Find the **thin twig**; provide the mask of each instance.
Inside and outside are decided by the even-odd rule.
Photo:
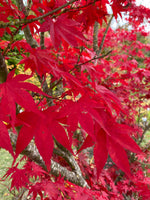
[[[29,27],[28,24],[23,30],[27,43],[33,48],[38,47],[39,46],[35,39],[33,38]],[[16,0],[16,1],[18,5],[19,10],[22,10],[26,16],[26,12],[23,0]],[[20,25],[21,27],[21,24]]]
[[[5,56],[13,43],[15,42],[15,38],[14,40],[15,34],[16,36],[20,29],[20,26],[19,26],[14,33],[11,34],[11,38],[10,41],[7,46],[3,51],[3,56]]]
[[[113,50],[108,51],[107,53],[100,56],[97,56],[83,63],[82,63],[75,65],[75,67],[83,65],[88,63],[94,60],[103,58],[110,54],[112,51]]]
[[[141,137],[139,141],[138,140],[138,144],[139,146],[142,142],[146,133],[150,128],[150,124],[148,124],[144,129]]]
[[[107,33],[113,18],[113,15],[112,15],[109,20],[108,24],[105,30],[101,43],[98,51],[96,52],[98,56],[100,54],[105,40]]]
[[[138,160],[137,162],[138,162],[143,165],[149,166],[150,168],[150,164],[148,163],[144,163]]]
[[[107,53],[100,56],[96,56],[93,58],[83,63],[77,64],[68,72],[71,72],[76,69],[79,69],[77,68],[92,61],[95,60],[103,58],[110,54],[112,51],[112,50],[108,51]]]
[[[70,1],[65,4],[64,4],[61,6],[45,14],[35,18],[29,19],[25,19],[18,21],[9,22],[5,23],[1,21],[0,22],[0,28],[5,28],[11,26],[20,25],[24,25],[34,22],[38,20],[40,20],[50,15],[51,15],[60,10],[77,1],[79,0],[72,0]]]

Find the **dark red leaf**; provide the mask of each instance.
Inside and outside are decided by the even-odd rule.
[[[106,142],[106,136],[105,132],[101,129],[97,135],[97,141],[94,147],[94,160],[96,165],[97,171],[97,177],[99,177],[100,173],[104,166],[107,160],[108,154],[108,152]]]
[[[127,174],[129,178],[131,178],[131,174],[130,167],[128,159],[127,154],[121,145],[116,142],[115,140],[108,136],[107,137],[107,146],[108,152],[110,156],[114,162],[121,170]]]
[[[30,83],[23,82],[27,79],[31,77],[31,76],[23,74],[22,74],[15,76],[14,75],[14,71],[11,71],[8,75],[6,82],[0,84],[0,93],[1,101],[0,106],[2,110],[2,113],[8,117],[9,117],[9,122],[13,124],[15,124],[14,123],[16,116],[16,104],[14,103],[17,103],[27,110],[28,111],[32,111],[38,113],[39,113],[38,109],[32,97],[26,90],[26,89],[34,92],[37,92],[43,95],[48,96],[42,92],[38,87]]]
[[[35,139],[35,143],[38,149],[40,154],[45,162],[46,165],[48,170],[50,170],[50,166],[52,153],[53,149],[53,140],[51,132],[49,129],[47,122],[47,121],[42,114],[40,115],[30,112],[24,112],[17,115],[17,118],[23,125],[19,133],[16,146],[16,154],[19,155],[34,137]]]
[[[2,121],[0,121],[0,147],[5,149],[10,152],[13,156],[13,151],[10,139],[7,128],[6,127]]]

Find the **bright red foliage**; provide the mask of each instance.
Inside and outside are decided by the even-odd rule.
[[[36,199],[38,194],[42,200],[59,199],[81,199],[88,200],[97,199],[108,200],[138,199],[148,199],[150,195],[150,181],[148,168],[150,161],[149,146],[146,150],[138,145],[142,142],[148,124],[143,132],[137,121],[140,109],[147,109],[147,105],[141,103],[148,100],[150,96],[150,72],[149,57],[150,45],[142,42],[143,36],[149,35],[139,27],[144,21],[144,16],[149,22],[150,14],[150,9],[135,5],[135,0],[73,0],[69,1],[63,0],[23,1],[1,0],[0,5],[0,131],[0,147],[10,152],[14,159],[12,166],[4,176],[11,179],[11,190],[26,188],[31,199]],[[111,8],[116,20],[124,12],[129,14],[128,21],[132,26],[131,30],[123,29],[112,30],[109,26],[109,19],[108,4]],[[26,155],[24,165],[20,170],[16,159],[21,153]],[[14,69],[7,72],[4,59],[7,59],[7,66],[13,64]],[[32,148],[28,145],[33,145],[36,151],[32,153]],[[19,74],[20,70],[24,70],[24,74]],[[6,81],[2,79],[4,75],[7,76]],[[16,59],[12,64],[11,57]],[[16,137],[15,143],[11,137]],[[97,26],[95,22],[101,24]]]

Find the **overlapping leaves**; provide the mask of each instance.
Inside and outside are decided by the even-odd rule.
[[[37,31],[41,32],[50,31],[50,34],[52,43],[56,49],[59,47],[62,41],[62,39],[66,41],[69,45],[76,47],[78,46],[78,41],[80,41],[81,43],[82,40],[85,41],[85,38],[82,33],[78,30],[78,26],[77,22],[73,21],[73,20],[68,18],[65,14],[60,16],[55,20],[53,20],[49,17],[45,18],[45,22],[42,23],[40,29]]]
[[[131,177],[130,171],[130,167],[126,151],[124,150],[129,150],[136,153],[142,153],[139,147],[136,143],[130,136],[134,130],[128,126],[117,123],[112,115],[102,102],[97,104],[96,101],[85,96],[84,96],[75,102],[67,101],[65,106],[63,112],[67,118],[67,125],[69,125],[68,130],[73,130],[72,131],[77,129],[79,122],[83,130],[88,133],[88,135],[83,145],[82,149],[92,146],[95,142],[94,152],[94,156],[95,162],[97,168],[98,176],[103,168],[107,160],[108,153],[116,165],[130,177]],[[111,96],[114,98],[114,95]]]
[[[21,124],[23,125],[19,133],[16,146],[16,154],[19,155],[27,146],[31,141],[34,137],[35,142],[40,154],[45,162],[46,165],[48,170],[50,170],[51,157],[52,155],[54,145],[53,140],[53,136],[55,137],[58,142],[71,151],[71,148],[69,139],[64,128],[61,124],[59,119],[59,115],[57,111],[57,107],[54,106],[49,108],[38,115],[36,113],[30,112],[23,112],[17,115],[17,120],[19,125]]]
[[[14,76],[14,71],[11,71],[8,75],[6,82],[0,84],[0,109],[2,114],[1,118],[5,121],[6,121],[14,125],[14,124],[16,117],[16,103],[18,104],[26,110],[28,111],[32,111],[36,113],[39,113],[38,109],[32,97],[27,91],[28,90],[38,93],[39,93],[42,95],[47,95],[41,91],[38,87],[30,83],[24,81],[30,78],[31,76],[23,74],[18,75]]]

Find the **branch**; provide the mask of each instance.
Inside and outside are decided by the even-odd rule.
[[[52,97],[52,92],[51,88],[49,88],[46,80],[44,76],[41,78],[37,73],[37,76],[38,78],[44,93],[45,93]],[[48,97],[46,97],[47,103],[48,106],[52,106],[53,104],[53,99]]]
[[[27,25],[23,30],[27,43],[33,48],[34,48],[38,47],[38,43],[36,41],[32,36],[29,26]],[[27,12],[24,5],[23,0],[16,0],[16,1],[18,5],[19,10],[22,10],[26,16]]]
[[[96,21],[95,21],[93,35],[93,49],[96,53],[97,56],[98,54],[97,55],[98,48],[98,35],[99,23]]]
[[[1,52],[0,53],[0,83],[2,83],[6,81],[8,72],[6,64],[3,56]]]
[[[109,20],[108,24],[105,30],[102,40],[100,45],[99,50],[97,53],[98,56],[101,52],[105,39],[109,28],[112,20],[113,19],[113,15],[112,15]]]
[[[68,163],[71,167],[72,169],[77,175],[82,176],[82,173],[78,164],[69,150],[68,150],[63,146],[54,138],[54,140],[59,149],[54,149],[54,153],[64,158]]]
[[[112,20],[113,19],[113,15],[112,15],[109,20],[108,24],[105,30],[101,43],[99,49],[98,46],[98,34],[99,24],[96,20],[94,25],[93,40],[93,49],[96,53],[97,57],[101,52],[107,33],[109,28]]]
[[[67,180],[77,185],[84,187],[90,188],[86,181],[85,180],[80,174],[75,174],[77,173],[68,170],[64,167],[62,166],[58,163],[52,160],[51,161],[51,171],[50,173],[57,177],[61,174],[61,176],[63,176],[65,180]],[[23,150],[22,154],[25,155],[33,161],[40,165],[46,172],[47,170],[46,166],[42,158],[39,153],[37,148],[33,142],[32,142]],[[17,139],[17,135],[11,132],[9,133],[12,145],[15,150],[15,148]]]
[[[21,25],[25,25],[31,23],[35,21],[40,20],[50,15],[51,15],[60,10],[77,1],[79,0],[72,0],[70,1],[65,4],[64,4],[61,6],[45,14],[35,18],[29,19],[23,19],[19,21],[7,22],[7,23],[0,21],[0,28],[5,28],[11,26]]]
[[[41,32],[40,35],[40,45],[41,49],[45,49],[44,42],[44,32]]]
[[[150,164],[149,163],[145,163],[138,160],[137,162],[138,162],[142,165],[149,166],[150,168]]]
[[[82,187],[86,187],[90,189],[89,185],[87,183],[84,178],[80,176],[75,173],[68,170],[64,167],[63,167],[59,164],[55,162],[52,159],[51,162],[51,173],[56,176],[58,177],[61,174],[64,178],[64,179],[69,181],[73,183]]]
[[[144,138],[145,133],[150,129],[150,124],[149,124],[146,126],[145,127],[143,131],[142,135],[139,141],[138,140],[138,144],[139,146],[142,142]]]
[[[34,48],[38,47],[39,46],[35,39],[33,38],[31,33],[30,30],[29,26],[26,26],[23,30],[27,43],[30,44],[31,47]]]
[[[103,58],[110,54],[112,51],[112,50],[108,51],[107,53],[100,56],[96,56],[93,58],[83,63],[81,63],[74,66],[77,67],[88,63],[94,60]]]
[[[29,26],[26,26],[23,30],[27,43],[33,48],[35,48],[39,46],[37,42],[33,37],[30,30]],[[52,92],[50,91],[49,90],[48,85],[46,81],[45,79],[44,81],[44,76],[42,79],[37,73],[37,76],[39,80],[40,84],[41,83],[43,91],[47,94],[51,96],[52,96]],[[18,7],[21,11],[22,9],[25,15],[26,13],[25,7],[22,0],[17,0],[18,6]],[[41,36],[42,38],[40,42],[42,44],[41,48],[44,47],[44,33],[41,33]],[[52,101],[51,99],[47,98],[48,105],[51,106],[53,102]]]

